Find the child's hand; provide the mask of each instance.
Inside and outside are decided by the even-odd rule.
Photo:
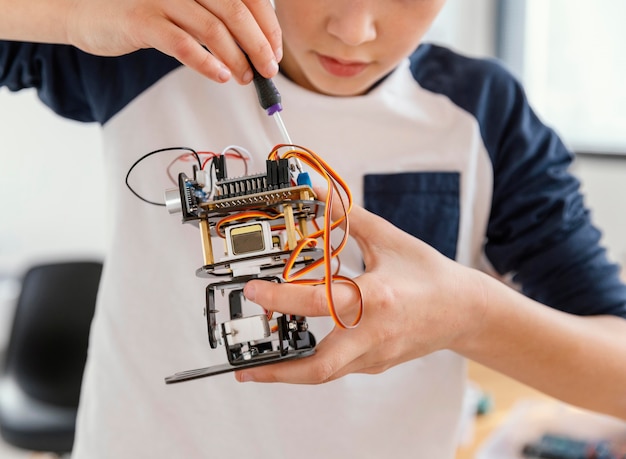
[[[395,365],[441,349],[453,349],[457,343],[463,342],[477,330],[483,306],[482,274],[453,262],[426,244],[403,232],[381,218],[355,205],[350,215],[350,234],[360,245],[367,271],[355,280],[363,293],[364,311],[360,325],[354,329],[335,329],[318,344],[314,356],[240,371],[235,376],[241,381],[305,383],[323,383],[351,373],[379,373]],[[245,296],[267,309],[311,317],[328,315],[324,287],[249,281],[244,290]],[[340,282],[333,287],[336,306],[345,323],[351,323],[357,308],[356,289]]]
[[[142,48],[155,48],[176,58],[184,64],[218,82],[227,81],[232,75],[239,83],[247,83],[252,80],[252,74],[243,52],[247,53],[260,74],[268,78],[274,76],[278,69],[277,61],[282,57],[281,31],[272,6],[269,0],[82,0],[72,2],[67,21],[67,34],[70,43],[87,52],[98,55],[111,56],[123,55]]]

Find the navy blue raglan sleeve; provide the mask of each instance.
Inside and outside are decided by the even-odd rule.
[[[97,122],[103,124],[107,121],[139,94],[168,72],[180,65],[177,61],[154,50],[142,50],[120,57],[98,57],[83,52],[72,46],[0,41],[0,86],[4,86],[14,92],[26,88],[35,88],[40,99],[55,112],[64,117],[85,122]]]
[[[492,207],[486,235],[485,253],[496,270],[503,275],[510,274],[526,295],[554,308],[580,315],[612,314],[626,317],[626,288],[619,276],[619,267],[608,259],[606,250],[600,245],[601,233],[593,224],[581,193],[579,181],[569,172],[573,156],[553,130],[544,125],[532,110],[519,83],[497,62],[459,57],[442,48],[435,48],[420,51],[438,54],[432,61],[437,63],[430,68],[419,69],[419,55],[413,59],[414,72],[431,90],[448,95],[454,103],[471,113],[478,121],[483,139],[492,161],[494,178]]]

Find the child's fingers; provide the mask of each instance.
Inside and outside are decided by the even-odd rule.
[[[149,37],[145,39],[147,44],[175,57],[186,65],[218,82],[226,81],[231,73],[239,83],[249,83],[252,78],[252,73],[244,53],[248,53],[260,73],[269,77],[274,76],[278,69],[274,48],[280,43],[280,29],[271,6],[267,0],[246,0],[253,4],[254,10],[250,10],[242,0],[203,0],[202,2],[188,1],[178,2],[174,5],[168,5],[161,16],[163,20],[153,28]],[[164,27],[162,22],[170,22],[169,27]],[[192,44],[190,38],[197,42]],[[266,30],[270,37],[265,35]]]
[[[282,58],[283,53],[282,48],[282,31],[271,2],[267,0],[244,0],[249,9],[256,20],[260,28],[271,47],[275,60],[279,62]],[[273,74],[264,73],[263,70],[267,65],[267,60],[263,61],[258,59],[267,59],[267,56],[262,55],[258,55],[257,50],[247,47],[243,47],[261,74],[267,77],[273,77]]]
[[[163,18],[158,19],[159,25],[145,32],[145,40],[153,47],[175,58],[185,65],[207,77],[217,82],[227,82],[233,73],[218,59],[208,51],[193,37],[188,33],[179,27]]]
[[[118,56],[130,53],[139,49],[154,48],[175,58],[185,65],[218,82],[225,82],[233,76],[239,83],[249,83],[253,76],[246,54],[260,74],[266,77],[273,77],[278,71],[278,61],[282,55],[281,30],[270,0],[115,0],[104,2],[97,0],[84,0],[68,6],[65,36],[68,42],[86,52],[101,56]]]
[[[239,382],[282,382],[296,384],[322,384],[341,377],[350,372],[368,346],[367,337],[357,337],[351,331],[335,330],[323,340],[316,348],[315,354],[309,357],[239,371],[234,374]]]
[[[273,77],[278,71],[276,52],[281,46],[281,30],[270,2],[266,0],[204,0],[200,3],[205,9],[206,13],[202,20],[198,20],[198,16],[190,16],[188,26],[191,33],[199,39],[217,57],[230,69],[240,82],[249,82],[252,77],[248,62],[244,55],[244,51],[248,55],[258,71],[265,77]]]
[[[268,310],[310,317],[329,316],[328,299],[324,285],[312,286],[289,283],[277,284],[277,283],[258,280],[250,280],[244,288],[244,294],[246,298],[258,304]],[[356,306],[360,303],[357,289],[347,283],[334,283],[332,292],[333,300],[338,313],[350,315],[351,312],[356,311]],[[352,317],[347,317],[344,321],[350,323]]]

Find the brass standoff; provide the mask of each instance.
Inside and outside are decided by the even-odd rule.
[[[282,206],[287,236],[287,240],[289,249],[292,250],[295,248],[297,243],[296,240],[295,223],[293,209],[290,203],[287,203]]]
[[[301,233],[303,237],[307,237],[309,233],[308,231],[307,218],[303,213],[303,203],[298,203],[298,209],[300,216],[298,219],[298,223]],[[308,201],[313,199],[308,189],[304,189],[300,191],[300,201]]]
[[[303,206],[300,202],[298,205],[299,216],[300,215],[298,218],[298,223],[302,237],[306,237],[308,236],[308,232],[307,217],[304,215],[303,210]]]
[[[212,244],[210,235],[210,231],[209,224],[207,219],[200,219],[199,224],[201,235],[202,248],[203,252],[204,265],[210,265],[214,264],[214,260]]]

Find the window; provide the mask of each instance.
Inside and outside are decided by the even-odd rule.
[[[626,33],[624,19],[626,15],[626,3],[622,0],[599,0],[592,2],[581,0],[499,0],[498,55],[523,82],[531,103],[543,120],[557,131],[573,150],[580,152],[613,153],[626,154]]]

